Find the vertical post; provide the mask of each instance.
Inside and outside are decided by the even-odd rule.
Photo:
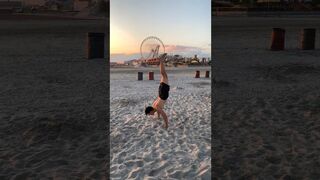
[[[200,78],[200,71],[196,71],[195,78]]]
[[[138,80],[143,80],[143,72],[138,72]]]
[[[104,58],[104,49],[105,39],[104,41],[105,34],[103,33],[94,33],[90,32],[88,33],[87,34],[87,59],[100,58]]]
[[[206,71],[205,76],[207,78],[209,78],[210,71]]]
[[[280,50],[284,50],[285,44],[285,30],[280,28],[273,28],[272,35],[271,50],[275,51]]]
[[[303,29],[301,33],[301,44],[300,46],[302,50],[311,50],[315,49],[315,41],[316,29],[310,28],[308,29]]]
[[[154,80],[154,72],[149,72],[149,80]]]

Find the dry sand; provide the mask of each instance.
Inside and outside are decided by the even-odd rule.
[[[213,97],[214,107],[213,116],[214,120],[213,127],[213,178],[218,179],[320,179],[320,133],[319,129],[320,125],[320,27],[319,18],[250,18],[244,17],[240,18],[214,17],[213,22],[214,72],[217,80],[213,85],[215,93]],[[317,50],[309,51],[298,50],[299,34],[299,29],[308,27],[317,28],[316,41]],[[273,27],[282,27],[286,29],[286,51],[272,52],[268,50],[270,43],[271,32]]]
[[[106,165],[108,150],[106,131],[106,122],[108,110],[107,62],[103,59],[89,61],[85,59],[85,36],[88,31],[97,32],[105,30],[104,21],[72,21],[50,20],[10,21],[0,20],[0,130],[0,179],[48,179],[52,178],[63,179],[83,179],[87,178],[98,179],[106,179]]]
[[[158,95],[158,90],[160,79],[159,68],[119,69],[111,69],[110,84],[110,148],[110,167],[111,179],[207,179],[211,179],[211,82],[210,78],[204,78],[205,71],[210,69],[210,67],[176,68],[167,68],[170,87],[169,97],[164,109],[168,116],[169,120],[169,128],[166,130],[162,128],[163,120],[156,117],[147,117],[144,113],[145,106],[151,105],[153,101]],[[144,71],[144,81],[137,81],[137,71]],[[155,74],[155,81],[146,80],[148,76],[148,71],[153,71]],[[202,78],[198,79],[194,78],[196,69],[200,70]]]
[[[213,39],[215,65],[214,70],[216,78],[214,100],[213,149],[213,177],[225,177],[221,179],[304,179],[318,179],[320,170],[319,121],[320,97],[319,92],[320,20],[313,18],[228,18],[215,17]],[[98,21],[10,21],[0,20],[0,81],[1,85],[0,108],[0,179],[19,178],[43,179],[51,177],[69,178],[82,178],[89,177],[97,179],[105,179],[107,149],[105,131],[107,95],[106,64],[105,60],[85,61],[83,52],[85,40],[83,35],[88,31],[103,30],[104,26]],[[200,140],[196,146],[187,146],[187,134],[178,127],[176,132],[172,130],[182,121],[172,112],[171,116],[176,116],[178,123],[174,122],[167,132],[161,129],[159,121],[146,119],[142,114],[130,115],[125,113],[115,132],[109,136],[119,139],[120,143],[112,150],[113,176],[150,176],[183,176],[188,169],[184,167],[179,170],[170,164],[180,164],[195,161],[197,166],[190,166],[190,175],[203,174],[200,167],[204,167],[204,176],[208,171],[208,159],[191,156],[184,161],[182,157],[188,148],[196,155],[203,157],[209,150],[201,147]],[[297,49],[298,31],[304,27],[317,27],[317,51],[302,51]],[[287,51],[269,52],[271,27],[285,27],[287,31]],[[197,131],[203,121],[196,119],[196,126],[188,125],[190,141],[194,142],[203,134],[207,135],[211,131]],[[136,97],[139,108],[156,93],[157,82],[150,84],[154,91],[140,91],[139,94],[146,93],[149,98],[140,100]],[[170,98],[183,98],[178,91],[186,91],[190,86],[180,89],[180,85],[176,85],[176,96],[171,93]],[[138,155],[132,157],[127,155],[122,160],[120,154],[126,151]],[[143,118],[143,121],[126,121],[129,117]],[[186,96],[198,102],[203,99],[196,96]],[[114,104],[127,104],[133,101],[122,100]],[[167,159],[164,152],[168,153],[173,160]],[[201,85],[193,88],[201,92]],[[146,170],[141,171],[141,160]],[[156,174],[171,169],[167,174]],[[126,164],[130,168],[122,171]],[[155,161],[147,161],[148,156]],[[147,140],[148,136],[155,141]],[[125,146],[129,149],[118,149]],[[205,166],[199,165],[201,160]],[[180,111],[188,112],[186,108]],[[127,147],[132,143],[132,149]],[[157,147],[164,151],[157,151]],[[173,148],[162,148],[166,146]]]

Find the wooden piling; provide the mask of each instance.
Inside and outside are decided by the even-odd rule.
[[[273,28],[271,40],[271,47],[270,49],[274,51],[283,50],[284,50],[285,46],[285,30],[280,28]]]
[[[196,71],[195,78],[200,78],[200,71]]]
[[[209,76],[210,72],[211,71],[206,71],[205,76],[207,78],[209,78],[210,74]]]
[[[154,72],[149,72],[149,80],[154,80]]]
[[[138,80],[143,80],[143,72],[138,72]]]
[[[307,28],[309,29],[303,29],[301,32],[301,41],[300,48],[303,50],[314,50],[315,48],[315,41],[316,29],[312,28]]]
[[[105,46],[104,48],[105,40],[105,34],[103,33],[96,33],[91,32],[87,33],[87,52],[86,50],[87,59],[100,58],[104,58],[104,52]]]

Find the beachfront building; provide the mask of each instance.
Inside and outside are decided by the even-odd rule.
[[[23,9],[24,8],[34,8],[38,9],[57,10],[66,10],[81,11],[89,7],[91,3],[91,0],[21,0]]]
[[[125,67],[128,66],[124,63],[126,62],[110,62],[110,67]]]
[[[257,0],[256,3],[257,6],[259,7],[263,7],[272,8],[277,7],[275,8],[283,6],[284,1],[282,0]]]
[[[124,61],[124,64],[128,66],[131,65],[132,65],[131,62],[132,61]]]
[[[202,62],[201,62],[203,65],[207,63],[207,62],[206,58],[202,58]]]
[[[194,59],[192,60],[191,60],[190,64],[200,64],[200,62]]]
[[[117,65],[117,62],[110,62],[110,67],[113,67]]]
[[[213,8],[218,7],[232,7],[235,5],[231,2],[233,1],[227,1],[223,0],[225,1],[217,0],[219,1],[214,1],[212,2],[212,6]]]
[[[0,14],[4,14],[11,13],[16,9],[22,8],[21,7],[21,2],[19,1],[0,1]]]
[[[311,0],[257,0],[256,3],[256,7],[262,8],[265,10],[304,10],[312,10],[313,8],[313,6],[311,4]]]
[[[198,56],[196,55],[195,54],[193,60],[200,62],[199,61]]]
[[[73,10],[76,11],[81,11],[89,7],[89,6],[91,2],[91,0],[74,0],[73,3]]]
[[[189,64],[190,65],[200,65],[201,64],[199,59],[198,59],[197,55],[194,55],[194,56],[191,60]]]
[[[125,61],[124,60],[124,64],[128,66],[136,66],[141,63],[140,60],[136,59],[131,60]]]
[[[44,0],[22,0],[22,6],[25,7],[44,7],[46,3],[46,1]]]

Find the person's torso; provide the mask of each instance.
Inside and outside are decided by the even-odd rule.
[[[166,101],[161,99],[160,97],[156,97],[158,98],[153,102],[152,106],[157,109],[158,108],[159,108],[163,109],[164,107],[164,105]]]

